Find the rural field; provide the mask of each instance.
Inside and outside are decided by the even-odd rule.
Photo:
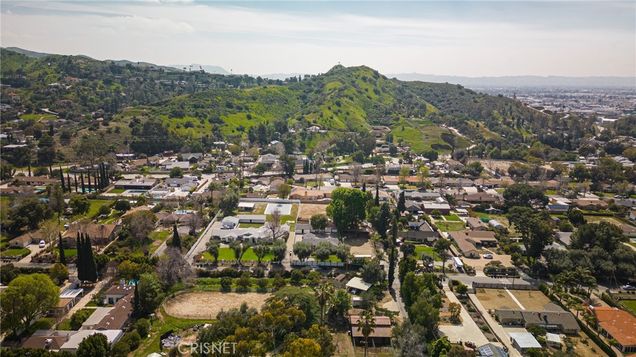
[[[175,296],[175,297],[165,302],[164,307],[166,313],[171,316],[180,318],[195,319],[214,319],[221,310],[228,310],[234,308],[238,308],[245,302],[248,306],[260,309],[266,301],[271,295],[258,293],[232,293],[210,292],[190,292]]]
[[[477,289],[476,294],[479,300],[485,308],[489,310],[500,309],[518,309],[520,308],[512,298],[505,290],[501,289]]]
[[[302,203],[300,206],[298,217],[299,220],[308,221],[313,215],[318,214],[326,214],[326,210],[327,204],[308,204]]]

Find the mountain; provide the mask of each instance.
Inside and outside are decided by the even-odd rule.
[[[375,144],[375,137],[371,133],[374,126],[388,127],[387,140],[409,146],[415,152],[434,150],[445,153],[469,147],[482,152],[495,152],[493,157],[510,158],[523,157],[527,146],[538,140],[558,149],[576,147],[578,141],[592,129],[590,123],[573,116],[563,119],[538,112],[513,99],[479,93],[459,85],[391,79],[366,66],[351,67],[335,66],[326,73],[283,81],[258,78],[248,76],[211,74],[199,71],[179,71],[150,64],[122,61],[101,61],[82,56],[52,55],[36,58],[2,48],[0,75],[3,103],[12,106],[3,112],[3,119],[42,117],[29,114],[45,107],[70,121],[64,129],[74,141],[82,131],[97,132],[116,150],[129,142],[134,150],[148,154],[170,149],[199,148],[218,140],[236,142],[257,140],[263,145],[275,139],[301,151],[310,151],[318,145],[327,145],[342,153]],[[103,124],[97,126],[89,120],[98,116],[105,118]],[[312,126],[321,127],[321,132],[306,130]],[[553,150],[544,149],[546,156]]]
[[[220,66],[212,65],[191,64],[189,65],[170,65],[171,67],[176,68],[180,70],[191,71],[198,71],[202,70],[207,73],[212,74],[217,74],[228,75],[232,74]]]
[[[636,88],[636,78],[630,77],[601,76],[597,77],[576,77],[554,76],[512,76],[490,77],[473,77],[442,75],[437,75],[414,73],[399,73],[388,75],[403,81],[423,81],[428,82],[460,84],[472,88],[514,87],[552,87],[593,88]]]
[[[7,47],[6,49],[17,53],[22,54],[28,57],[35,58],[40,58],[45,57],[50,55],[52,54],[37,52],[28,50],[16,47]]]

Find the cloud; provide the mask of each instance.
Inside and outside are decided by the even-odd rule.
[[[450,17],[448,8],[435,11],[435,4],[424,3],[425,9],[410,9],[421,4],[409,4],[401,11],[397,7],[385,13],[378,11],[352,11],[350,3],[295,3],[292,11],[286,3],[250,5],[188,2],[180,3],[162,1],[162,5],[149,2],[68,3],[62,2],[3,3],[1,40],[3,44],[59,53],[82,53],[99,58],[122,58],[160,63],[199,63],[214,64],[249,73],[294,72],[314,73],[326,70],[338,61],[348,64],[369,64],[385,72],[415,72],[467,75],[541,74],[586,75],[636,75],[636,46],[633,41],[636,21],[632,18],[630,27],[602,24],[609,21],[604,14],[626,10],[609,7],[599,12],[596,18],[554,21],[568,5],[559,4],[558,10],[539,18],[534,14],[553,4],[530,5],[525,3],[514,12],[515,4],[506,3],[484,8],[483,3],[463,3],[443,4],[454,11]],[[585,6],[578,3],[570,5],[574,15]],[[469,12],[477,5],[481,7],[476,15]],[[630,18],[623,16],[618,22],[630,23]],[[579,26],[587,19],[595,26]],[[516,14],[525,8],[533,9],[526,14]],[[364,3],[365,7],[374,8],[376,3]]]

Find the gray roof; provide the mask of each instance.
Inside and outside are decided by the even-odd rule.
[[[541,344],[537,341],[531,333],[527,332],[509,332],[510,337],[514,340],[519,347],[523,349],[536,348],[540,349],[542,348]]]

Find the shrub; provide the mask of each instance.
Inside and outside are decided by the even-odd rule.
[[[228,277],[222,277],[220,281],[221,287],[221,291],[227,292],[231,291],[232,282],[232,278]]]
[[[150,329],[151,324],[147,319],[143,319],[143,318],[138,320],[135,324],[135,329],[142,338],[143,338],[147,337]]]

